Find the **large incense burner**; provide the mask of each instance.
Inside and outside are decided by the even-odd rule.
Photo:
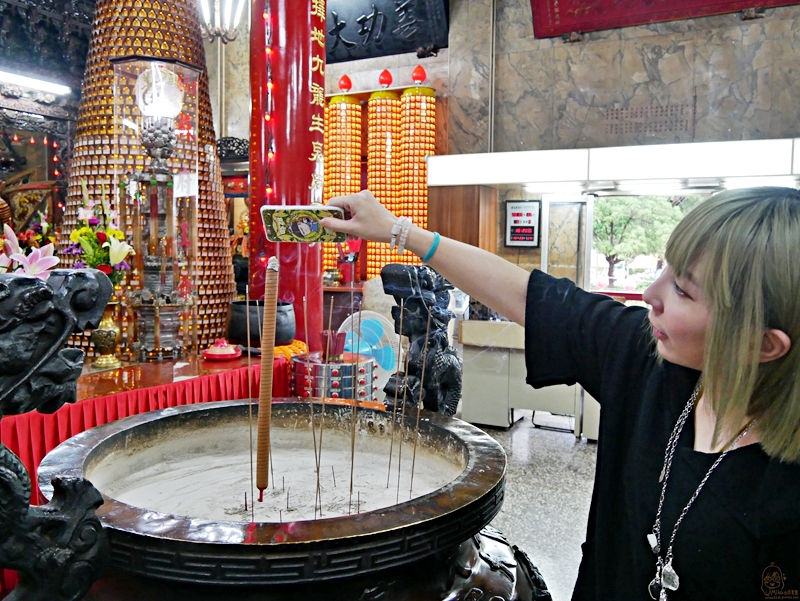
[[[386,583],[399,570],[413,570],[415,579],[432,570],[441,572],[441,556],[457,562],[459,543],[468,540],[497,544],[503,537],[494,534],[475,536],[499,511],[504,493],[505,455],[496,441],[470,424],[435,414],[425,414],[416,433],[414,418],[394,419],[389,412],[359,407],[356,414],[352,492],[349,469],[352,406],[286,400],[272,404],[272,480],[263,503],[273,509],[245,507],[245,495],[250,495],[248,456],[251,406],[244,400],[181,407],[134,416],[87,431],[62,444],[45,458],[39,469],[39,484],[46,497],[52,493],[48,483],[55,475],[85,477],[93,482],[105,499],[97,514],[109,536],[111,565],[119,571],[164,581],[164,591],[181,583],[229,586],[271,585],[273,592],[288,584],[310,590],[324,585],[326,598],[352,598],[353,588],[365,591],[364,577]],[[312,405],[317,436],[323,431],[319,476],[321,481],[319,512],[313,482],[304,486],[297,481],[297,471],[315,474],[311,412]],[[169,477],[149,492],[130,492],[129,487],[161,472]],[[507,545],[506,572],[516,572],[514,554]],[[196,461],[197,473],[182,481],[190,462]],[[135,505],[148,493],[157,507]],[[96,596],[87,599],[134,599],[126,596]],[[142,585],[140,579],[127,581],[123,589]],[[229,589],[218,598],[239,599]],[[451,578],[445,569],[439,589]],[[389,450],[393,447],[393,465],[389,468]],[[434,581],[428,573],[424,587]],[[343,583],[330,588],[332,579]],[[348,457],[343,467],[341,451]],[[338,439],[347,439],[344,450]]]

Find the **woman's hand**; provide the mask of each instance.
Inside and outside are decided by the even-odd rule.
[[[398,219],[368,191],[364,190],[356,194],[332,198],[327,205],[340,207],[350,214],[350,219],[339,219],[331,217],[327,217],[321,220],[321,225],[326,228],[360,238],[381,242],[389,242],[391,238],[391,231]]]

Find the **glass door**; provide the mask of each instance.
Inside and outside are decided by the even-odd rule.
[[[541,269],[555,277],[568,278],[584,289],[589,288],[593,202],[593,195],[542,194],[541,223]]]

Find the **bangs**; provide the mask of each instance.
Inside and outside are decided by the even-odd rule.
[[[668,240],[665,251],[665,260],[676,277],[684,277],[690,272],[691,268],[700,258],[706,254],[713,233],[718,227],[719,218],[714,216],[714,211],[703,210],[711,199],[707,199],[690,211],[679,223],[673,231]],[[697,282],[705,289],[704,282]]]
[[[765,187],[759,188],[725,191],[713,195],[688,212],[675,229],[667,242],[665,258],[676,277],[686,277],[701,258],[707,261],[705,282],[696,282],[717,305],[729,306],[743,300],[740,295],[761,297],[754,288],[761,288],[760,284],[753,287],[752,277],[762,280],[764,262],[771,253],[771,239],[775,232],[773,225],[775,214],[786,201],[797,203],[798,191],[790,188]]]

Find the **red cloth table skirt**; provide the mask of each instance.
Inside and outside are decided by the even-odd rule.
[[[184,405],[207,402],[248,398],[248,369],[251,373],[249,385],[253,396],[257,398],[260,381],[260,363],[253,365],[156,386],[136,389],[95,398],[89,398],[76,403],[66,405],[53,414],[45,415],[35,412],[3,418],[0,422],[0,441],[20,458],[30,474],[34,492],[31,504],[45,503],[38,490],[37,484],[37,468],[46,454],[62,442],[88,429],[119,419],[149,411]],[[289,397],[290,365],[284,357],[276,357],[274,363],[273,397]],[[0,572],[0,598],[4,597],[17,582],[16,572],[4,570]]]

